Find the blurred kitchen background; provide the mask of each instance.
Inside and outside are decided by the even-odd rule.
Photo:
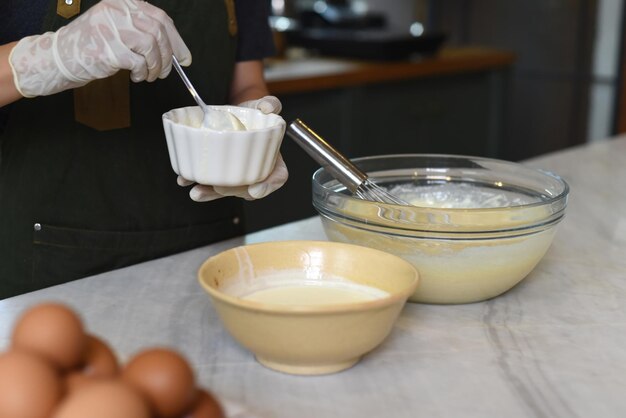
[[[271,21],[277,46],[277,57],[267,60],[266,73],[270,90],[283,101],[285,120],[302,119],[350,158],[369,155],[401,153],[441,153],[479,155],[518,161],[587,142],[604,140],[626,130],[626,109],[622,110],[624,65],[622,61],[624,8],[622,0],[527,0],[521,1],[475,0],[268,0],[272,12]],[[310,204],[310,178],[317,165],[286,136],[282,151],[290,171],[290,180],[284,188],[249,209],[248,228],[254,230],[275,224],[275,204],[286,205],[289,221],[315,214]]]

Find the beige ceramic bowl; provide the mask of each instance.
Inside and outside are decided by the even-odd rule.
[[[238,186],[254,184],[266,178],[273,169],[285,131],[285,121],[277,114],[263,114],[260,110],[233,106],[209,106],[216,109],[230,112],[239,118],[248,129],[244,130],[222,130],[202,129],[203,111],[197,106],[174,109],[164,114],[162,118],[172,167],[175,173],[189,180],[202,184],[221,186]]]
[[[311,241],[285,241],[249,245],[235,248],[209,258],[201,267],[198,274],[199,283],[208,292],[225,327],[240,344],[255,354],[257,360],[269,368],[287,373],[309,375],[333,373],[351,367],[364,355],[376,347],[387,337],[407,299],[414,291],[418,282],[418,272],[409,263],[396,256],[381,251],[349,244]],[[258,295],[273,294],[273,301],[249,300],[251,294]],[[356,297],[345,301],[345,296]]]

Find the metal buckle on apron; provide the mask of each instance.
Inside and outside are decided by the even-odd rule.
[[[68,19],[76,15],[80,12],[80,8],[81,0],[57,0],[57,14],[62,17]]]

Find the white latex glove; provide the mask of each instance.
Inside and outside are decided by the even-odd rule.
[[[280,114],[282,109],[282,105],[280,101],[277,97],[273,96],[266,96],[256,100],[252,100],[244,102],[238,105],[238,106],[256,109],[260,110],[266,114],[272,113],[276,114]]]
[[[287,181],[288,175],[288,170],[281,155],[279,154],[273,170],[267,178],[261,182],[249,186],[225,187],[196,184],[189,193],[191,199],[198,202],[205,202],[214,200],[228,196],[234,196],[248,200],[260,199],[268,195],[278,189]],[[194,183],[178,175],[177,182],[180,186],[187,186]]]
[[[190,65],[191,54],[169,17],[164,11],[144,1],[130,0],[102,0],[73,21],[56,31],[22,38],[13,49],[9,59],[17,89],[25,98],[52,94],[65,90],[82,86],[93,80],[109,77],[121,69],[131,70],[131,78],[134,82],[153,81],[157,78],[165,78],[171,70],[172,54],[176,55],[182,65]]]
[[[261,182],[249,186],[229,187],[224,187],[196,184],[190,191],[190,196],[193,201],[204,202],[218,199],[227,196],[234,196],[242,198],[246,200],[253,200],[263,198],[281,187],[288,180],[288,171],[281,154],[279,154],[273,170],[267,178]],[[278,114],[282,109],[282,105],[278,98],[271,96],[266,96],[260,99],[249,101],[239,104],[239,106],[260,109],[264,114],[273,113]],[[179,176],[176,182],[181,186],[187,186],[194,183]]]

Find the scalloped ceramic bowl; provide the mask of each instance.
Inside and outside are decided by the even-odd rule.
[[[198,278],[201,285],[211,297],[214,306],[225,327],[238,342],[253,353],[259,362],[269,368],[291,374],[311,375],[333,373],[349,368],[364,355],[379,345],[390,333],[399,314],[418,282],[418,273],[413,266],[399,257],[374,249],[341,243],[310,241],[284,241],[247,245],[228,250],[210,258],[199,269]]]
[[[371,247],[397,255],[412,263],[420,273],[420,284],[410,301],[423,303],[456,304],[482,301],[499,295],[511,289],[529,274],[544,256],[553,241],[558,225],[565,215],[569,188],[566,182],[556,175],[516,163],[488,158],[448,155],[406,154],[358,158],[351,160],[379,185],[414,206],[389,205],[355,198],[325,169],[320,169],[313,175],[313,204],[319,213],[327,236],[332,241],[344,242]]]
[[[175,173],[191,181],[203,184],[219,186],[238,186],[254,184],[266,178],[273,168],[283,139],[286,124],[281,116],[274,114],[265,114],[255,109],[233,106],[210,106],[210,107],[230,112],[239,118],[247,128],[246,131],[201,129],[203,111],[197,105],[172,110],[166,113],[162,117],[171,165]]]

